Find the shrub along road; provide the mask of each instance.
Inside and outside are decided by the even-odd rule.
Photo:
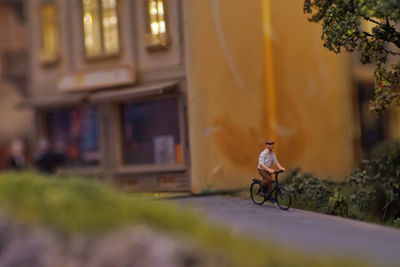
[[[310,255],[335,255],[339,257],[360,258],[377,265],[387,264],[392,265],[400,264],[400,229],[393,228],[332,216],[302,210],[294,209],[283,211],[274,206],[267,204],[260,206],[254,204],[250,201],[231,197],[214,196],[173,199],[174,203],[198,209],[205,214],[212,221],[228,225],[240,232],[252,235],[257,238],[271,240],[277,244],[286,246],[295,250],[299,250]]]

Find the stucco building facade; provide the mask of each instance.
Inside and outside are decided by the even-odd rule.
[[[267,138],[274,138],[277,143],[277,154],[281,164],[289,169],[297,166],[321,176],[341,179],[354,167],[359,157],[360,143],[360,129],[354,87],[355,67],[350,55],[335,55],[323,48],[320,38],[320,27],[308,22],[302,11],[302,2],[292,0],[290,5],[286,1],[194,0],[31,0],[27,1],[30,31],[31,79],[29,106],[35,111],[35,140],[48,139],[53,149],[65,155],[67,160],[60,172],[99,177],[113,181],[133,190],[146,191],[187,191],[200,192],[239,188],[248,185],[251,178],[257,175],[257,160]]]

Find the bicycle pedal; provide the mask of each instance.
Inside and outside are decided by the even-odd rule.
[[[274,198],[269,195],[264,195],[266,201],[269,201],[273,204],[276,202]]]

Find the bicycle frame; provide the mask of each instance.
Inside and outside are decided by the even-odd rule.
[[[276,202],[280,209],[284,210],[288,210],[291,206],[292,200],[290,193],[286,188],[279,183],[278,176],[281,173],[285,171],[281,170],[280,171],[274,172],[275,176],[275,181],[273,181],[274,186],[273,187],[271,192],[268,197],[265,192],[261,191],[262,185],[262,181],[258,179],[254,178],[252,183],[250,187],[250,194],[252,199],[255,204],[261,205],[266,201],[270,200],[272,204]],[[255,199],[254,195],[258,195],[263,196],[263,200]],[[257,192],[253,190],[253,188],[255,184],[257,184],[261,187],[259,187]],[[274,192],[275,194],[276,197],[274,197]],[[279,192],[279,197],[278,195]],[[288,198],[285,197],[287,196]]]
[[[270,194],[271,197],[274,198],[273,195],[273,193],[279,189],[280,187],[279,181],[278,179],[278,175],[284,171],[281,170],[279,171],[278,171],[274,173],[275,175],[275,179],[274,183],[275,185],[272,190]]]

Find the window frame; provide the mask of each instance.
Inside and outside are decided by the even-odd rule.
[[[80,10],[80,26],[82,39],[81,44],[83,56],[86,62],[90,62],[95,61],[106,59],[110,59],[118,57],[122,54],[122,50],[123,50],[121,42],[122,41],[121,20],[121,0],[116,0],[116,11],[118,22],[117,20],[118,40],[118,51],[111,53],[105,53],[104,46],[104,38],[103,25],[102,21],[103,15],[102,0],[94,0],[98,2],[98,9],[100,21],[100,31],[101,49],[101,53],[94,55],[88,55],[86,51],[85,40],[85,33],[83,20],[84,16],[84,11],[83,0],[79,0]]]
[[[116,168],[118,174],[145,173],[178,172],[189,170],[188,140],[186,128],[185,103],[184,96],[178,92],[165,95],[141,97],[128,99],[124,101],[113,102],[116,121],[113,127],[116,134]],[[169,98],[176,98],[178,107],[178,116],[179,132],[181,141],[182,157],[182,163],[166,164],[157,164],[153,163],[143,164],[124,164],[123,145],[123,136],[122,113],[120,110],[121,105],[133,102],[149,101],[163,99],[167,99]]]
[[[149,10],[149,1],[151,0],[143,0],[144,4],[145,16],[145,45],[148,52],[164,51],[169,49],[171,42],[169,32],[169,16],[168,11],[169,5],[167,0],[160,0],[163,1],[164,11],[165,26],[166,44],[152,44],[148,41],[151,37],[152,36]]]
[[[57,173],[67,174],[71,174],[92,175],[101,176],[104,172],[105,168],[104,159],[104,146],[105,148],[104,139],[102,109],[101,105],[91,104],[81,104],[77,103],[71,104],[65,104],[44,106],[36,108],[36,112],[35,124],[38,125],[37,140],[43,139],[50,140],[49,131],[49,125],[47,119],[47,114],[62,109],[72,109],[92,107],[96,109],[98,113],[99,118],[98,133],[98,152],[100,156],[97,164],[93,165],[81,166],[65,166],[61,165],[57,169]]]
[[[61,50],[61,31],[60,27],[61,25],[60,20],[61,16],[60,11],[61,10],[58,1],[54,0],[41,0],[38,7],[38,11],[39,17],[38,15],[39,23],[39,31],[40,35],[39,42],[39,53],[38,53],[40,65],[44,67],[48,67],[53,66],[58,64],[60,60]],[[43,47],[44,31],[42,13],[42,9],[46,4],[50,4],[53,6],[55,13],[55,22],[57,29],[56,35],[57,37],[57,43],[58,43],[57,47],[56,52],[53,58],[49,59],[44,59],[42,55],[44,54],[43,51]]]

